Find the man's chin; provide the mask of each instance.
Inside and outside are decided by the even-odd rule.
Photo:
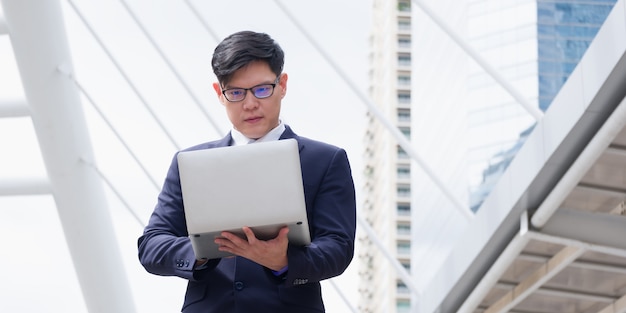
[[[249,131],[247,132],[242,132],[242,134],[248,138],[253,139],[255,140],[260,138],[264,136],[265,135],[263,132],[257,131]]]

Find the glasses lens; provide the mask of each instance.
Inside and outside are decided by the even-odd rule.
[[[226,90],[224,93],[226,97],[229,101],[239,101],[244,99],[246,91],[245,89],[228,89],[230,90]]]
[[[269,84],[267,85],[262,85],[256,86],[252,88],[252,91],[255,97],[260,99],[265,98],[266,98],[272,95],[273,91],[273,85]]]

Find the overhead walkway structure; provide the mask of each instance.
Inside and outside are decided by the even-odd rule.
[[[626,50],[626,3],[622,0],[617,3],[584,56],[495,187],[479,209],[469,226],[421,297],[418,312],[517,312],[522,313],[569,312],[626,313]]]

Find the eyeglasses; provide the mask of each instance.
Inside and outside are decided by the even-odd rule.
[[[248,88],[234,88],[223,90],[222,92],[226,99],[230,102],[239,102],[245,99],[248,90],[250,90],[254,96],[258,99],[262,99],[267,98],[273,95],[274,88],[278,83],[280,79],[280,74],[272,84],[262,84],[258,85]]]

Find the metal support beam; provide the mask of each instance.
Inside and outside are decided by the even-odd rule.
[[[584,183],[580,183],[574,188],[576,189],[597,194],[599,193],[605,196],[611,197],[622,198],[626,197],[626,190],[611,188],[606,187],[593,184]]]
[[[11,179],[0,179],[0,196],[14,196],[37,195],[43,195],[51,193],[51,188],[48,181],[45,179],[25,179],[13,178]]]
[[[583,301],[597,302],[608,303],[612,303],[615,301],[615,297],[605,296],[593,294],[572,290],[565,290],[553,288],[545,287],[545,286],[537,289],[534,293],[536,295],[540,295],[544,296],[560,298],[565,299],[571,299]],[[499,282],[493,288],[502,290],[509,291],[513,290],[517,285],[513,283],[509,283]]]
[[[580,269],[596,271],[600,271],[612,274],[622,275],[626,275],[626,267],[621,266],[617,265],[593,262],[581,260],[577,260],[570,265],[570,268],[576,268]],[[525,253],[522,253],[515,259],[538,263],[546,262],[549,258],[549,256],[537,255]]]
[[[609,214],[619,215],[626,216],[626,200],[618,204],[614,209],[609,212]]]
[[[30,116],[30,112],[26,102],[22,100],[6,100],[4,101],[0,101],[0,118],[11,117],[25,117]]]
[[[529,296],[533,292],[571,263],[583,254],[586,250],[582,248],[574,247],[565,247],[553,257],[545,263],[528,277],[522,281],[512,290],[504,295],[485,311],[485,313],[502,313],[510,311],[514,307]]]
[[[534,240],[568,246],[583,248],[588,251],[595,252],[626,258],[626,250],[618,248],[611,247],[594,244],[589,243],[573,239],[556,236],[534,231],[528,231],[527,236]]]
[[[612,144],[606,149],[605,153],[610,154],[616,155],[617,156],[626,157],[626,147],[622,146],[614,145],[616,144]]]
[[[625,295],[608,306],[597,313],[626,313],[626,295]]]
[[[92,167],[94,157],[77,89],[73,82],[58,71],[59,67],[71,72],[73,68],[70,56],[68,41],[65,32],[61,6],[58,0],[1,0],[22,82],[41,150],[65,236],[88,312],[135,312],[131,291],[127,281],[110,216],[107,208],[104,190],[97,173]]]
[[[571,239],[595,245],[610,247],[620,249],[626,251],[626,216],[578,211],[574,210],[560,209],[554,213],[552,217],[545,225],[542,229],[541,233],[558,237]]]

